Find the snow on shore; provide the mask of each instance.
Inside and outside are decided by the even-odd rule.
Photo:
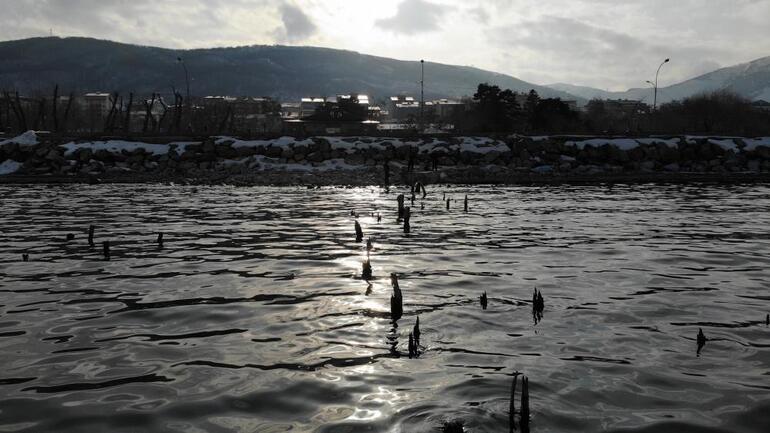
[[[12,174],[16,172],[21,168],[22,164],[16,161],[10,159],[0,163],[0,175],[5,175]]]
[[[34,146],[39,144],[39,140],[35,131],[28,131],[14,138],[9,139],[0,141],[0,146],[12,143],[18,144],[19,146],[24,147]]]
[[[108,141],[100,141],[80,143],[76,143],[72,142],[61,145],[65,150],[65,156],[69,156],[81,149],[89,149],[94,152],[104,150],[115,154],[119,154],[123,151],[132,152],[138,149],[142,149],[148,153],[155,155],[163,155],[168,154],[171,149],[175,150],[179,153],[184,153],[186,146],[200,143],[194,142],[184,142],[164,144],[153,144],[141,142],[118,140],[110,140]]]

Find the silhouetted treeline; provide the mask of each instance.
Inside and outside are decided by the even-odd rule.
[[[72,93],[62,95],[57,85],[49,95],[23,96],[17,92],[0,91],[0,132],[21,132],[32,130],[77,134],[111,134],[202,135],[219,134],[258,135],[280,130],[280,104],[269,98],[227,98],[223,97],[193,98],[189,101],[180,93],[174,89],[171,95],[163,96],[157,93],[140,97],[132,93],[90,94],[76,96]]]
[[[581,112],[560,99],[541,99],[534,90],[527,94],[520,94],[487,84],[480,84],[470,111],[458,115],[452,120],[460,133],[578,134],[609,135],[681,134],[734,135],[748,136],[770,135],[770,111],[756,106],[749,100],[729,91],[721,91],[698,95],[662,105],[654,112],[648,104],[638,101],[590,100]]]

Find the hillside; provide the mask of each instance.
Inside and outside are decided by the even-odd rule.
[[[0,89],[17,89],[25,94],[48,93],[56,83],[65,91],[113,91],[149,94],[153,92],[170,93],[173,85],[183,93],[185,85],[184,71],[176,58],[183,57],[191,78],[191,93],[196,96],[217,95],[232,95],[271,96],[286,100],[312,95],[332,95],[340,93],[367,93],[380,100],[392,95],[405,92],[419,95],[420,61],[403,61],[326,48],[277,46],[257,46],[186,50],[176,50],[124,44],[87,38],[33,38],[0,43]],[[478,83],[486,82],[523,92],[534,88],[543,96],[575,99],[572,95],[522,81],[513,77],[474,68],[426,62],[426,97],[456,97],[473,94]]]
[[[658,102],[663,103],[706,92],[721,90],[731,90],[751,100],[765,100],[770,101],[770,57],[765,57],[750,62],[720,69],[688,80],[674,85],[659,88]],[[653,88],[636,88],[623,92],[611,92],[589,87],[559,83],[548,86],[556,90],[567,92],[585,99],[600,98],[644,100],[652,103]]]

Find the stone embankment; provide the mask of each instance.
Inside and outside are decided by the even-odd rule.
[[[129,139],[77,140],[39,134],[30,131],[20,136],[0,141],[0,182],[17,180],[58,181],[92,179],[120,181],[157,181],[181,179],[218,182],[229,181],[254,184],[321,183],[377,184],[382,182],[385,161],[392,166],[392,182],[407,180],[407,167],[413,165],[416,177],[431,182],[468,182],[515,183],[521,181],[546,181],[563,179],[658,178],[687,176],[725,178],[766,179],[765,173],[770,173],[770,137],[752,138],[691,136],[639,138],[543,137],[512,136],[501,138],[479,137],[424,137],[409,139],[374,137],[315,137],[300,139],[289,137],[249,141],[228,137],[211,137],[189,141],[173,141],[166,139]]]

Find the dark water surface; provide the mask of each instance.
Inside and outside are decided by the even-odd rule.
[[[770,186],[754,186],[436,187],[412,213],[412,234],[405,236],[395,221],[395,195],[376,188],[257,188],[125,185],[0,187],[0,431],[59,432],[430,432],[444,420],[463,419],[471,432],[507,432],[510,385],[514,370],[529,376],[533,432],[770,432],[770,329],[764,323],[770,308]],[[355,242],[351,209],[358,210],[365,235],[375,237],[371,288],[360,277],[365,244]],[[390,272],[398,273],[405,299],[404,316],[394,330],[389,318]],[[407,335],[419,313],[422,330],[422,357],[407,359]],[[544,293],[546,315],[538,325],[533,323],[531,299],[535,286]],[[697,357],[695,336],[701,327],[709,340]],[[101,240],[112,241],[112,261],[102,261]],[[96,248],[87,246],[87,225],[96,224]],[[486,290],[490,307],[483,312],[477,298]],[[457,200],[447,212],[441,195],[445,192]],[[462,213],[462,196],[470,194],[471,212]],[[165,248],[155,246],[157,231],[165,232]],[[369,215],[380,210],[382,223]]]

